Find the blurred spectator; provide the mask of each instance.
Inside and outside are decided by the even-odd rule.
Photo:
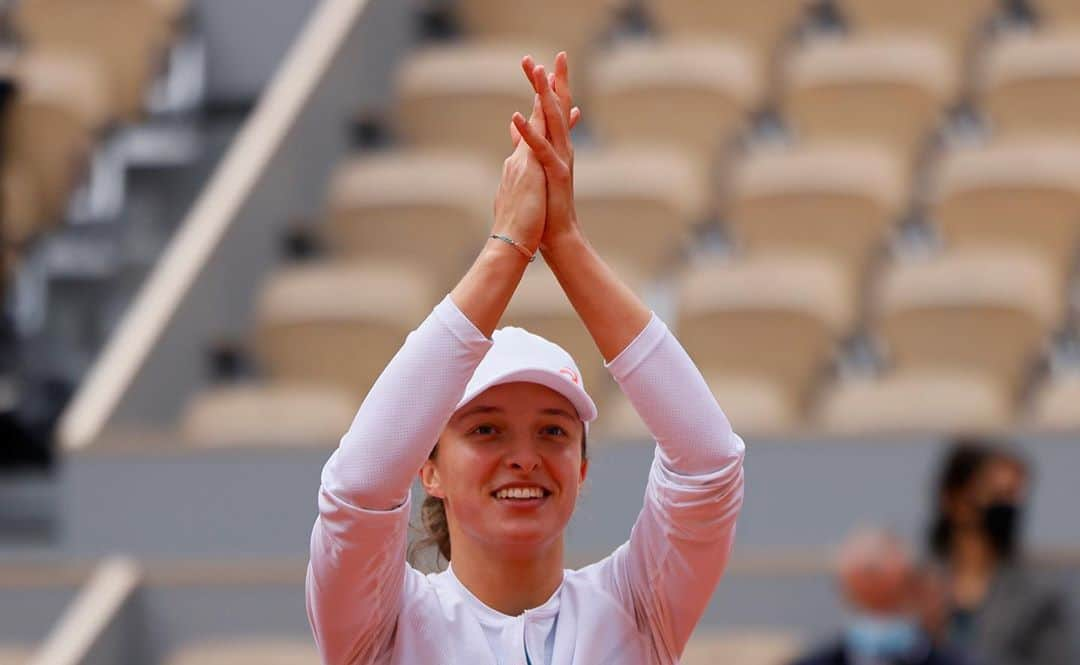
[[[857,532],[848,538],[840,551],[838,573],[842,593],[850,611],[849,623],[842,635],[798,661],[794,665],[961,665],[969,661],[946,652],[933,645],[921,622],[921,582],[913,558],[905,544],[895,535],[883,530],[866,530]]]
[[[1037,580],[1022,558],[1021,524],[1029,488],[1029,469],[1022,457],[1007,447],[975,440],[958,440],[946,457],[939,475],[936,496],[938,513],[929,534],[931,552],[939,563],[944,606],[937,632],[944,643],[967,650],[987,665],[1070,665],[1071,641],[1066,594]]]

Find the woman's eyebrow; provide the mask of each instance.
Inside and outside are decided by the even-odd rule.
[[[569,412],[564,409],[558,408],[546,408],[539,411],[544,415],[556,415],[565,417],[571,420],[576,420],[577,416]]]
[[[453,421],[458,421],[474,414],[501,413],[504,411],[501,407],[495,406],[478,405],[459,413],[453,417]]]

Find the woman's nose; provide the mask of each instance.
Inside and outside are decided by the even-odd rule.
[[[540,458],[535,448],[530,441],[516,441],[506,457],[507,464],[513,468],[529,472],[540,466]]]

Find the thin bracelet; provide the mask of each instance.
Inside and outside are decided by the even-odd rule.
[[[507,236],[495,234],[488,236],[493,239],[497,239],[507,243],[512,246],[524,255],[530,263],[536,260],[536,256],[535,252],[530,252],[528,249],[518,242]]]

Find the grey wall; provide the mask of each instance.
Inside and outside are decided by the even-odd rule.
[[[320,470],[330,449],[192,450],[178,447],[172,450],[113,453],[91,451],[68,456],[60,473],[59,525],[54,546],[59,555],[86,559],[121,551],[152,558],[255,556],[306,557]],[[735,553],[749,557],[761,551],[819,550],[837,543],[857,523],[887,523],[917,541],[926,521],[927,487],[944,445],[939,441],[847,442],[801,440],[785,442],[748,442],[747,489]],[[650,442],[631,442],[594,446],[589,479],[568,533],[568,549],[572,555],[588,557],[607,553],[625,539],[641,506],[647,470],[654,451]],[[1080,502],[1074,476],[1080,465],[1080,446],[1076,441],[1034,437],[1023,442],[1039,474],[1028,522],[1029,543],[1038,548],[1080,548],[1080,531],[1073,513]]]
[[[319,0],[194,0],[194,12],[198,27],[206,39],[209,66],[208,93],[212,102],[252,101],[265,85],[281,61],[296,35]]]

